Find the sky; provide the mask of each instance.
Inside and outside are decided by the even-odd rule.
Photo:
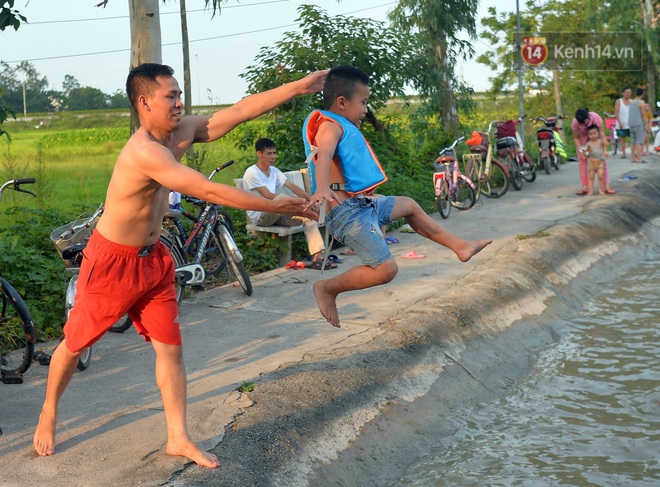
[[[16,31],[8,29],[0,33],[0,60],[13,65],[27,59],[42,77],[47,77],[51,89],[61,90],[65,75],[74,76],[81,85],[97,88],[109,95],[123,89],[130,61],[130,31],[127,0],[109,0],[105,8],[95,7],[102,0],[17,0],[14,7],[29,19]],[[285,33],[296,29],[297,7],[303,4],[315,4],[330,15],[349,15],[387,22],[387,14],[397,3],[393,0],[315,0],[230,0],[223,6],[221,14],[213,17],[210,11],[204,9],[204,0],[186,0],[187,16],[190,45],[192,105],[234,103],[246,95],[246,83],[240,76],[254,61],[261,48],[272,45],[283,38]],[[179,3],[171,0],[159,3],[160,9],[163,64],[171,65],[181,86],[183,82],[183,69]],[[489,69],[475,61],[459,62],[457,72],[477,91],[488,90]],[[478,19],[486,15],[488,6],[502,4],[502,0],[480,0]],[[490,46],[478,39],[473,45],[477,53],[488,51]],[[511,4],[510,11],[515,10],[515,2],[503,0]]]

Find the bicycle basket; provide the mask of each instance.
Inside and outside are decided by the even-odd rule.
[[[76,219],[76,220],[56,229],[51,232],[50,237],[58,252],[67,267],[73,267],[73,263],[63,258],[63,252],[68,248],[77,244],[86,244],[89,239],[96,224],[99,218],[98,216],[94,219],[90,221],[91,215],[81,216]]]

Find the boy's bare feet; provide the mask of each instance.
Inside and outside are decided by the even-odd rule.
[[[54,416],[43,411],[40,415],[38,424],[33,439],[33,445],[36,453],[42,456],[51,455],[55,453],[55,436],[56,420]]]
[[[456,251],[456,254],[461,262],[467,262],[475,255],[488,245],[492,243],[492,239],[485,239],[483,240],[478,240],[466,241],[462,248],[461,248]]]
[[[321,313],[332,326],[339,328],[341,327],[338,315],[338,311],[336,305],[336,295],[335,295],[324,290],[324,281],[316,281],[313,285],[312,289],[316,297],[318,306]]]
[[[198,465],[210,468],[217,468],[219,465],[219,461],[216,455],[202,451],[193,442],[188,440],[180,445],[169,443],[166,448],[166,454],[173,456],[183,456],[193,461]]]

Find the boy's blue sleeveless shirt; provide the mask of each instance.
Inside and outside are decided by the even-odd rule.
[[[339,162],[344,179],[345,189],[351,196],[362,193],[368,193],[388,179],[371,147],[357,127],[344,117],[326,110],[314,110],[305,121],[302,132],[305,149],[307,157],[315,149],[314,140],[319,127],[323,122],[330,121],[338,124],[343,130],[343,134],[336,148],[335,155]],[[315,156],[308,161],[308,170],[312,195],[316,191],[315,164]]]

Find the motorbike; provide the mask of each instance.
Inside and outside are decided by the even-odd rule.
[[[518,190],[522,189],[522,181],[533,182],[536,178],[536,168],[534,163],[525,150],[523,140],[516,127],[526,115],[523,115],[523,117],[498,123],[497,128],[497,142],[496,146],[500,160],[505,164],[510,176],[510,182],[514,189]]]
[[[558,120],[563,118],[563,116],[551,117],[546,118],[538,116],[531,121],[544,123],[537,131],[536,137],[539,150],[539,155],[536,163],[543,168],[546,174],[550,174],[550,168],[553,167],[558,171],[560,168],[560,154],[558,148],[560,142],[565,155],[565,150],[559,134],[559,129],[556,125]]]

